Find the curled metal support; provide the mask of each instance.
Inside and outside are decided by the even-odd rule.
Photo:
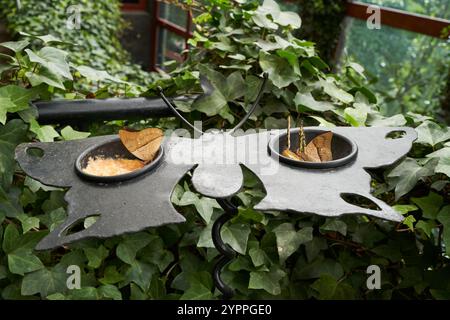
[[[159,85],[158,87],[159,95],[167,106],[168,106],[177,117],[189,127],[201,135],[203,134],[203,131],[200,130],[193,125],[179,113],[177,109],[172,105],[165,95],[164,96],[163,90]]]
[[[264,73],[263,76],[263,80],[256,98],[253,104],[250,108],[249,110],[246,114],[236,126],[231,130],[230,134],[234,133],[234,132],[242,126],[250,117],[254,112],[266,87],[266,85],[268,77],[268,73]]]
[[[227,199],[217,199],[218,203],[226,211],[214,222],[212,230],[212,238],[214,245],[221,255],[214,268],[213,275],[213,279],[215,287],[222,293],[224,299],[231,299],[234,295],[234,290],[222,281],[221,274],[224,267],[232,260],[236,257],[237,252],[224,242],[221,236],[221,230],[224,224],[231,220],[236,213],[237,215],[238,209]]]
[[[250,117],[254,112],[263,94],[266,87],[268,76],[268,72],[263,74],[262,82],[260,87],[256,98],[249,110],[246,114],[241,120],[228,134],[232,134],[244,124]],[[196,132],[203,135],[203,132],[194,126],[185,118],[178,111],[164,94],[162,87],[158,86],[157,88],[160,96],[164,102],[179,119]],[[205,78],[203,82],[203,86],[205,93],[210,94],[214,89],[211,83]]]

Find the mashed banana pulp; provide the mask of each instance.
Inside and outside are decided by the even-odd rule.
[[[84,172],[91,175],[100,176],[112,176],[124,174],[140,169],[144,167],[144,162],[139,160],[134,159],[112,158],[107,158],[95,157],[97,158],[89,157],[87,165],[83,170]]]

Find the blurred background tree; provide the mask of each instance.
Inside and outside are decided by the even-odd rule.
[[[449,77],[450,67],[450,57],[449,42],[444,39],[435,38],[382,25],[381,29],[368,29],[365,21],[346,17],[346,0],[333,1],[329,0],[309,0],[289,1],[277,0],[286,9],[298,11],[302,19],[302,28],[296,33],[299,37],[315,42],[321,56],[331,67],[335,68],[349,60],[359,63],[365,68],[369,75],[368,79],[380,102],[382,113],[388,116],[394,114],[411,112],[427,114],[443,122],[450,123],[450,112],[449,99],[450,81]],[[373,4],[438,18],[450,19],[450,0],[364,0],[360,2]]]
[[[381,99],[382,113],[389,115],[409,112],[424,113],[444,120],[445,116],[444,96],[448,93],[447,78],[450,65],[449,42],[444,40],[384,26],[379,29],[368,30],[365,20],[348,19],[345,35],[344,55],[340,58],[353,60],[364,66],[371,76],[372,87]],[[404,10],[429,16],[436,16],[447,19],[450,15],[450,2],[446,0],[429,1],[425,0],[411,0],[407,1],[393,0],[372,0],[371,3]]]

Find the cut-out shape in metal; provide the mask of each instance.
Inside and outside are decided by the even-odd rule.
[[[192,179],[195,189],[207,196],[222,199],[228,198],[238,192],[242,186],[242,173],[239,165],[243,164],[258,176],[266,189],[267,196],[254,208],[260,210],[278,210],[302,213],[311,213],[326,216],[338,216],[344,214],[365,214],[394,221],[401,221],[402,217],[389,206],[370,194],[370,176],[364,169],[392,165],[409,151],[417,133],[411,128],[363,128],[338,127],[329,129],[355,142],[358,147],[358,153],[354,161],[340,167],[329,169],[317,169],[301,168],[278,162],[268,152],[268,143],[284,131],[280,130],[237,136],[221,133],[206,134],[198,139],[167,137],[163,143],[164,154],[159,165],[132,179],[121,182],[106,183],[90,182],[80,177],[75,170],[75,163],[80,154],[84,151],[117,138],[116,136],[105,136],[65,142],[21,144],[16,151],[16,158],[23,170],[32,177],[47,185],[70,188],[65,197],[68,204],[68,219],[39,243],[37,249],[50,249],[86,238],[95,237],[103,238],[167,224],[185,222],[184,218],[174,208],[170,201],[172,190],[185,173],[196,166]],[[358,194],[372,201],[382,210],[372,210],[349,203],[342,199],[341,194]],[[96,223],[89,228],[70,235],[65,235],[65,231],[77,222],[90,215],[101,215]],[[406,131],[401,139],[386,139],[387,134],[396,130]],[[35,157],[26,152],[28,148],[38,148],[44,151],[42,157]],[[235,157],[224,164],[224,153],[235,151]]]

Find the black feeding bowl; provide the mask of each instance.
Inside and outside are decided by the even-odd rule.
[[[105,158],[118,158],[135,160],[137,158],[127,150],[118,137],[108,141],[95,145],[87,149],[79,155],[75,163],[75,171],[83,178],[91,181],[100,182],[119,182],[134,178],[147,172],[148,172],[157,167],[163,156],[163,147],[161,146],[156,156],[152,161],[141,168],[125,174],[110,176],[99,176],[90,174],[83,171],[83,169],[87,166],[89,158],[96,158],[100,157]]]
[[[318,162],[300,161],[289,158],[282,155],[283,150],[287,147],[287,132],[284,132],[271,138],[268,145],[268,153],[275,158],[279,159],[279,161],[290,165],[304,168],[319,169],[327,169],[339,167],[347,164],[351,162],[356,158],[358,150],[357,146],[353,141],[342,135],[333,132],[333,136],[331,146],[332,150],[333,160],[325,162]],[[305,138],[307,144],[318,135],[329,131],[325,130],[304,128]],[[290,130],[291,150],[297,149],[299,145],[299,128]]]

